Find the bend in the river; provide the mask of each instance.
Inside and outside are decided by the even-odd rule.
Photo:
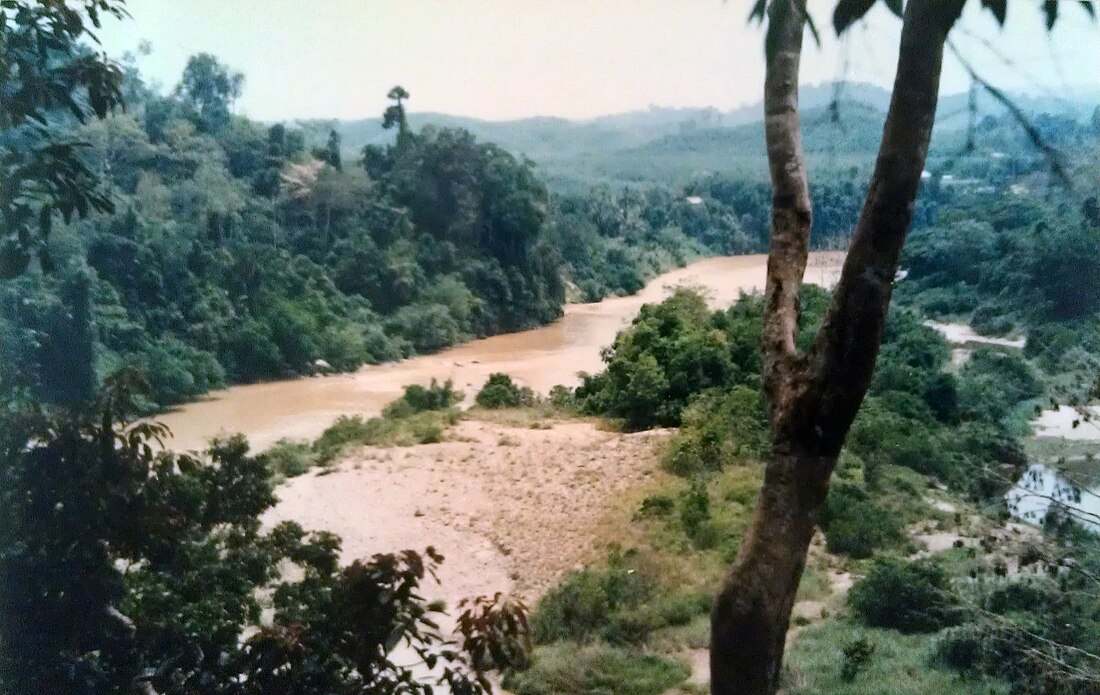
[[[705,290],[712,306],[727,306],[742,293],[762,289],[765,279],[766,255],[708,258],[654,278],[642,291],[632,296],[609,298],[596,303],[567,305],[562,319],[540,328],[476,340],[435,353],[383,365],[366,366],[353,373],[324,377],[310,377],[228,388],[158,418],[175,434],[169,445],[176,450],[201,449],[210,438],[225,433],[245,433],[255,449],[264,449],[282,438],[315,438],[341,414],[377,415],[385,404],[399,396],[404,385],[427,382],[432,378],[449,379],[471,396],[492,372],[504,372],[542,394],[557,384],[576,385],[579,372],[595,372],[601,368],[600,352],[636,315],[643,303],[659,301],[677,286],[698,286]],[[830,286],[836,279],[844,254],[833,252],[812,253],[805,281]]]

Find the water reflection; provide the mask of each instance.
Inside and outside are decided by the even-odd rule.
[[[1009,511],[1015,518],[1037,525],[1043,525],[1052,507],[1056,505],[1084,526],[1100,533],[1100,498],[1096,491],[1081,488],[1053,469],[1043,464],[1033,464],[1006,494],[1005,498]]]

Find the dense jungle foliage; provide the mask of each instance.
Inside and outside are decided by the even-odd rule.
[[[51,274],[36,268],[0,286],[0,391],[23,390],[47,402],[74,402],[91,395],[103,376],[130,364],[146,371],[152,387],[146,410],[179,403],[221,386],[359,366],[437,350],[464,340],[544,324],[560,316],[564,301],[587,301],[638,291],[652,276],[705,255],[763,252],[768,238],[769,187],[754,177],[714,173],[643,187],[586,187],[583,192],[550,193],[540,179],[538,166],[456,128],[410,128],[405,111],[408,94],[396,87],[385,120],[397,137],[348,152],[336,130],[255,123],[231,113],[245,79],[207,54],[193,56],[174,91],[162,95],[144,84],[132,64],[126,64],[120,91],[128,110],[86,124],[59,118],[68,138],[88,144],[81,156],[89,172],[107,184],[105,195],[114,208],[55,229],[48,246]],[[968,151],[950,163],[957,176],[980,176],[981,187],[934,175],[921,198],[914,225],[928,237],[971,217],[1020,176],[1043,166],[1004,115],[983,123],[983,157]],[[815,186],[814,247],[843,248],[862,195],[861,170],[830,157],[832,174]],[[1039,123],[1044,135],[1060,142],[1083,137],[1089,126],[1051,117]],[[1041,207],[1002,224],[1031,225],[1050,209]],[[658,141],[683,145],[709,131],[692,130]],[[857,119],[877,118],[872,107],[856,104],[846,113]],[[874,143],[857,139],[844,146],[865,157]],[[807,122],[811,134],[834,123],[825,117]],[[822,143],[838,146],[835,134],[821,133]],[[1007,201],[1005,208],[1031,206],[1029,200]]]

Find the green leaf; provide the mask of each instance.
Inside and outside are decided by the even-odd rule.
[[[833,14],[833,24],[837,35],[841,35],[845,31],[864,16],[874,5],[877,0],[839,0]]]
[[[898,17],[902,17],[904,13],[904,0],[884,0],[886,5],[890,11]]]

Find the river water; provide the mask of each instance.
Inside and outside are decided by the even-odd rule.
[[[377,415],[383,406],[401,394],[403,385],[450,378],[471,397],[492,372],[504,372],[543,395],[555,384],[579,384],[578,372],[595,372],[601,369],[600,351],[634,318],[643,303],[659,301],[678,286],[698,286],[705,291],[712,306],[727,306],[742,293],[762,289],[765,279],[766,255],[750,255],[706,259],[656,277],[640,292],[632,296],[611,298],[595,303],[566,305],[562,320],[536,329],[475,340],[432,355],[419,356],[396,363],[365,367],[353,373],[321,377],[310,377],[228,388],[157,418],[174,432],[168,446],[179,451],[201,448],[213,436],[238,432],[246,434],[255,449],[261,450],[283,438],[314,439],[341,414]],[[843,257],[842,253],[814,253],[806,274],[806,281],[830,286],[836,280]]]

